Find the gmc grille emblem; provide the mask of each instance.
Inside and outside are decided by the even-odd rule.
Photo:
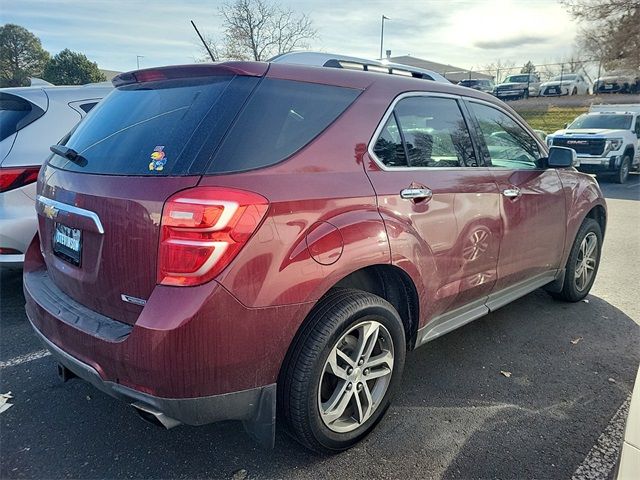
[[[590,141],[586,140],[568,140],[567,143],[567,145],[588,145]]]

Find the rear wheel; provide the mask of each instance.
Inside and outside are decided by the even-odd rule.
[[[622,161],[615,178],[616,183],[622,184],[626,182],[628,178],[631,164],[631,160],[629,156],[625,156]]]
[[[554,297],[567,301],[576,302],[587,296],[595,280],[599,265],[602,241],[602,232],[600,226],[594,219],[586,218],[580,228],[575,239],[567,262],[563,287],[559,293],[552,293]]]
[[[294,343],[281,379],[280,399],[281,411],[290,433],[304,446],[321,453],[335,453],[349,448],[367,435],[382,417],[388,407],[403,370],[406,348],[403,324],[396,310],[382,298],[357,290],[341,289],[329,294],[317,305]]]

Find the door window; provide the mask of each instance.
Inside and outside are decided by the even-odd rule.
[[[467,165],[476,165],[475,155],[469,133],[456,99],[422,96],[414,96],[400,100],[379,136],[374,147],[374,151],[380,160],[388,167],[461,167]]]
[[[485,157],[491,167],[514,169],[535,169],[540,168],[539,164],[540,154],[537,144],[525,129],[520,126],[517,122],[507,115],[495,108],[470,101],[470,107],[478,122],[482,136],[486,144]]]

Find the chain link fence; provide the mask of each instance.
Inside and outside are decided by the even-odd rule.
[[[449,71],[439,72],[446,78],[455,83],[463,80],[484,79],[492,80],[496,84],[501,83],[510,75],[524,73],[536,73],[542,82],[568,74],[581,74],[589,84],[593,85],[596,80],[607,73],[602,61],[591,59],[571,59],[564,62],[537,64],[528,63],[525,67],[507,64],[477,69]]]

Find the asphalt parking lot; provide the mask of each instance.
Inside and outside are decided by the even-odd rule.
[[[602,182],[609,207],[609,222],[599,276],[587,303],[568,304],[555,301],[542,291],[535,292],[410,354],[398,399],[373,434],[354,449],[334,457],[312,455],[279,431],[274,451],[261,450],[249,440],[238,423],[229,422],[200,428],[180,427],[166,432],[143,422],[130,408],[76,379],[64,385],[57,378],[52,358],[41,354],[42,348],[25,319],[20,274],[3,271],[1,279],[0,393],[11,391],[13,407],[0,414],[0,478],[323,478],[572,478],[611,478],[621,413],[630,394],[640,359],[640,262],[640,175],[634,174],[626,186]]]

